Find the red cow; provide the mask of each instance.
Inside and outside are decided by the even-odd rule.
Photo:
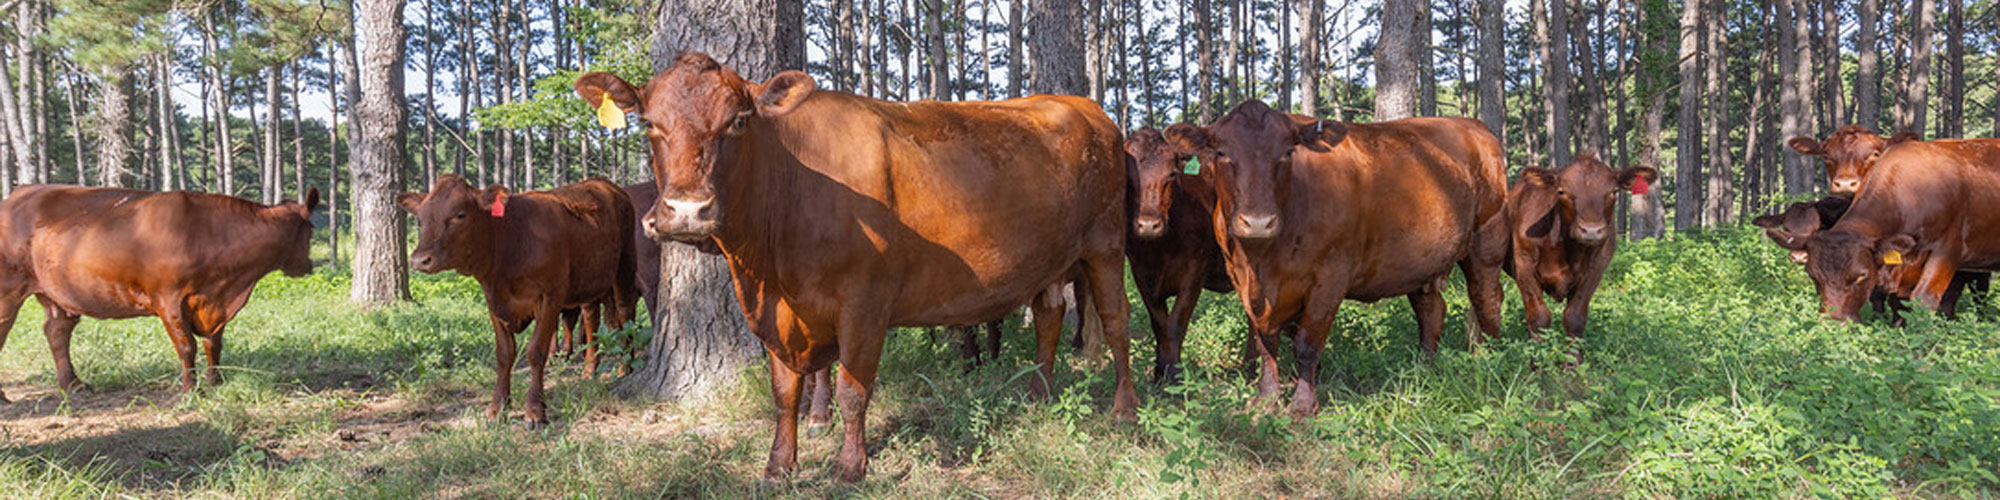
[[[1657,170],[1642,166],[1615,170],[1587,152],[1576,156],[1567,166],[1554,170],[1526,167],[1507,195],[1507,217],[1512,233],[1512,256],[1510,270],[1522,295],[1528,327],[1537,331],[1551,326],[1551,312],[1543,297],[1544,293],[1557,300],[1566,300],[1563,328],[1571,337],[1580,337],[1586,325],[1590,303],[1615,252],[1617,244],[1615,221],[1616,197],[1621,191],[1633,190],[1635,185],[1657,181]]]
[[[1128,178],[1127,203],[1131,224],[1126,245],[1126,253],[1137,290],[1146,307],[1157,344],[1153,376],[1156,382],[1178,380],[1182,350],[1187,328],[1203,289],[1226,294],[1234,290],[1221,258],[1209,214],[1216,201],[1214,191],[1202,177],[1183,173],[1181,163],[1186,157],[1174,149],[1160,132],[1149,128],[1133,131],[1126,139]],[[1166,300],[1178,297],[1170,310]]]
[[[1807,240],[1807,270],[1822,298],[1823,311],[1835,319],[1845,321],[1856,319],[1860,305],[1877,287],[1898,281],[1884,272],[1885,264],[1910,263],[1923,256],[1911,295],[1925,307],[1948,312],[1955,299],[1960,270],[1992,270],[2000,266],[2000,165],[2000,140],[1980,139],[1910,142],[1885,151],[1865,177],[1850,209],[1833,227]]]
[[[600,177],[546,191],[512,193],[497,184],[480,191],[455,174],[438,178],[430,193],[404,193],[396,199],[403,209],[416,215],[420,227],[418,244],[411,257],[412,268],[429,274],[451,270],[478,280],[485,296],[496,341],[496,382],[487,417],[498,420],[510,399],[511,370],[516,354],[516,335],[532,323],[535,328],[526,351],[531,375],[525,402],[527,426],[536,429],[548,423],[543,395],[545,363],[563,310],[603,304],[613,324],[624,325],[632,316],[638,292],[633,280],[637,272],[632,247],[633,210],[624,191]],[[596,326],[587,322],[583,326],[586,338]]]
[[[1753,224],[1765,229],[1766,236],[1779,246],[1788,250],[1792,261],[1801,264],[1808,263],[1807,242],[1818,232],[1832,228],[1848,210],[1852,199],[1836,196],[1830,196],[1814,202],[1794,202],[1781,213],[1762,216],[1753,219]],[[1879,272],[1886,277],[1870,295],[1870,302],[1876,311],[1895,313],[1903,309],[1901,301],[1911,298],[1928,253],[1920,253],[1902,258],[1895,264],[1883,264]],[[1943,313],[1949,317],[1955,315],[1955,300],[1966,285],[1983,292],[1989,285],[1990,273],[1960,271],[1946,296],[1953,299],[1945,302]],[[1898,316],[1893,321],[1899,325],[1902,319]]]
[[[1503,200],[1506,193],[1505,166],[1499,143],[1479,121],[1454,118],[1417,118],[1374,124],[1351,124],[1283,114],[1256,100],[1243,103],[1207,128],[1176,124],[1164,134],[1184,153],[1199,156],[1203,176],[1215,186],[1214,232],[1262,353],[1259,399],[1272,398],[1278,389],[1275,351],[1280,327],[1296,320],[1299,328],[1293,347],[1298,366],[1290,410],[1299,416],[1317,413],[1318,362],[1340,303],[1345,299],[1369,301],[1405,295],[1416,313],[1425,352],[1435,352],[1444,314],[1441,285],[1455,263],[1465,271],[1476,318],[1485,335],[1497,334],[1501,294],[1499,276],[1508,243]]]
[[[1116,391],[1111,414],[1131,420],[1138,404],[1130,382],[1122,272],[1124,224],[1120,131],[1094,102],[1073,96],[1039,96],[996,103],[890,102],[817,89],[811,77],[793,70],[760,84],[747,81],[704,54],[684,53],[642,88],[601,72],[580,78],[576,89],[587,102],[610,101],[645,118],[661,198],[646,221],[658,233],[684,242],[713,238],[727,257],[748,324],[770,351],[773,394],[780,412],[766,476],[782,477],[796,467],[797,414],[802,377],[840,361],[838,379],[844,438],[837,464],[840,480],[856,481],[866,473],[865,419],[887,327],[981,323],[998,317],[1058,282],[1079,275],[1089,281],[1115,357]],[[1044,395],[1051,372],[1057,334],[1038,323],[1038,354],[1043,376],[1031,378]]]
[[[1881,154],[1891,146],[1919,139],[1915,132],[1904,132],[1885,138],[1864,127],[1857,125],[1848,125],[1840,128],[1823,142],[1807,137],[1795,137],[1786,142],[1792,149],[1803,155],[1825,158],[1825,167],[1830,190],[1835,195],[1851,197],[1861,189],[1863,181]]]
[[[66,392],[87,389],[74,372],[69,353],[71,335],[81,316],[110,319],[150,316],[161,318],[181,363],[180,391],[194,388],[195,338],[206,339],[207,379],[211,384],[220,382],[219,364],[224,326],[245,306],[257,282],[274,270],[296,277],[310,273],[311,212],[318,206],[318,190],[308,190],[304,202],[268,206],[229,196],[186,192],[155,193],[125,189],[43,185],[21,187],[0,205],[0,345],[4,341],[26,296],[34,295],[45,311],[44,331],[56,364],[58,387]]]

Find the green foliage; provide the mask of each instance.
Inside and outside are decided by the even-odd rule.
[[[1234,295],[1203,296],[1190,332],[1183,385],[1165,388],[1142,382],[1138,424],[1117,424],[1104,418],[1113,386],[1105,364],[1061,352],[1053,401],[1032,400],[1024,389],[1034,369],[1031,336],[1012,324],[1001,360],[968,369],[946,342],[928,342],[920,329],[891,331],[869,417],[873,475],[859,486],[834,485],[829,470],[840,434],[802,434],[798,480],[758,486],[774,413],[761,366],[747,373],[744,386],[705,406],[642,405],[609,399],[603,385],[557,366],[549,397],[559,428],[536,433],[480,421],[492,372],[492,341],[476,286],[461,276],[421,276],[411,285],[417,304],[365,312],[345,305],[345,276],[329,270],[301,279],[269,277],[231,330],[225,383],[185,402],[122,411],[189,419],[207,438],[200,464],[172,457],[164,480],[63,445],[31,442],[0,454],[0,489],[41,498],[137,496],[402,498],[448,492],[471,497],[752,497],[1313,498],[1370,496],[1448,498],[1992,498],[2000,494],[2000,295],[1969,296],[1957,321],[1918,311],[1899,329],[1875,320],[1849,326],[1824,321],[1802,271],[1752,229],[1738,228],[1621,245],[1582,340],[1533,340],[1520,324],[1518,299],[1509,299],[1503,337],[1473,352],[1454,334],[1434,359],[1419,353],[1408,308],[1401,300],[1344,304],[1324,363],[1322,413],[1299,421],[1253,405],[1241,361],[1243,318]],[[164,391],[177,367],[154,320],[84,321],[75,345],[81,376],[102,390]],[[12,388],[53,384],[45,345],[18,335],[0,357],[0,379]],[[385,421],[427,426],[386,443],[346,443],[338,437]],[[1448,331],[1464,320],[1463,284],[1448,285]],[[1152,343],[1135,308],[1135,365],[1151,360]],[[15,333],[39,328],[39,313],[30,305]],[[69,418],[101,418],[104,409],[72,408]],[[1584,351],[1583,364],[1563,369],[1574,349]],[[356,413],[387,406],[406,413]]]
[[[139,58],[166,50],[171,36],[167,13],[174,7],[170,0],[54,0],[55,15],[49,20],[47,40],[52,45],[68,49],[71,60],[93,71],[106,80],[117,81],[125,77],[126,68]]]

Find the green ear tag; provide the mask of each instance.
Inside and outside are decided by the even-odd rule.
[[[1194,175],[1198,175],[1200,171],[1201,165],[1198,157],[1192,157],[1184,164],[1183,171],[1185,174]]]

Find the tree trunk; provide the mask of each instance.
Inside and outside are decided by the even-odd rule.
[[[1543,4],[1544,18],[1536,18],[1537,42],[1541,54],[1543,75],[1542,96],[1547,108],[1544,126],[1549,134],[1546,150],[1552,166],[1567,165],[1572,152],[1570,144],[1573,123],[1569,111],[1570,100],[1569,55],[1569,15],[1565,0],[1534,0]]]
[[[1723,0],[1707,0],[1703,23],[1706,37],[1706,84],[1707,110],[1702,121],[1703,135],[1707,140],[1707,159],[1706,184],[1702,219],[1709,226],[1734,223],[1733,202],[1735,195],[1734,179],[1723,125],[1728,113],[1729,90],[1725,72],[1728,50],[1725,32]]]
[[[404,2],[397,0],[356,0],[357,42],[365,41],[361,48],[360,100],[357,104],[359,118],[354,123],[357,131],[351,181],[355,203],[356,242],[350,300],[367,305],[384,304],[408,299],[404,217],[393,199],[403,190],[407,117],[404,81],[404,52],[407,33],[403,24]]]
[[[1606,100],[1604,79],[1600,73],[1599,62],[1603,60],[1602,55],[1592,43],[1596,30],[1590,29],[1590,21],[1594,16],[1581,0],[1570,0],[1571,4],[1569,11],[1572,15],[1576,35],[1573,39],[1577,48],[1575,52],[1580,58],[1577,65],[1580,79],[1584,87],[1584,148],[1603,157],[1609,138],[1607,119],[1604,107]]]
[[[950,70],[948,62],[944,16],[947,0],[928,0],[925,7],[926,15],[926,28],[924,32],[926,39],[929,76],[929,97],[938,100],[950,100]]]
[[[97,148],[96,164],[99,186],[112,187],[123,186],[127,163],[132,154],[130,122],[131,117],[132,69],[128,67],[100,68],[97,73],[101,83],[96,116]]]
[[[1943,96],[1945,100],[1938,135],[1943,138],[1959,138],[1964,136],[1964,97],[1965,89],[1964,36],[1965,26],[1962,1],[1952,1],[1947,3],[1946,39],[1946,56],[1945,63],[1947,71]]]
[[[307,189],[306,178],[306,155],[303,128],[302,104],[299,97],[304,80],[302,76],[306,69],[303,58],[292,63],[297,65],[293,68],[289,90],[291,99],[292,137],[294,188],[294,200],[304,200]]]
[[[460,120],[460,138],[472,135],[470,113],[471,102],[468,98],[469,86],[476,86],[477,73],[474,69],[471,22],[472,15],[471,10],[472,2],[459,2],[458,25],[458,59],[459,64],[456,93],[459,98],[458,116]],[[460,141],[460,150],[456,155],[456,172],[463,176],[468,173],[467,159],[477,160],[477,151],[468,148]],[[480,166],[478,176],[471,178],[478,182],[485,182],[484,168]]]
[[[1029,40],[1032,63],[1030,86],[1031,92],[1064,95],[1087,95],[1090,90],[1085,68],[1084,28],[1079,23],[1083,14],[1081,4],[1076,0],[1032,0],[1035,14],[1031,22],[1032,33]]]
[[[282,66],[275,64],[266,68],[265,83],[265,124],[262,137],[263,143],[261,154],[262,175],[261,190],[264,204],[276,204],[281,196],[279,137],[280,125],[280,87],[279,83],[282,79]]]
[[[1319,108],[1320,96],[1319,92],[1321,49],[1320,45],[1321,29],[1325,0],[1296,0],[1298,4],[1297,11],[1298,46],[1299,58],[1298,64],[1297,91],[1300,113],[1309,116],[1319,116]],[[1142,39],[1140,43],[1149,43],[1149,40]]]
[[[1419,51],[1428,45],[1418,40],[1428,39],[1429,31],[1420,31],[1429,6],[1427,0],[1384,0],[1381,25],[1376,46],[1376,70],[1375,121],[1387,121],[1415,116],[1420,112],[1423,86]]]
[[[654,319],[656,333],[646,351],[648,363],[613,385],[619,396],[692,402],[710,399],[737,383],[742,369],[760,362],[760,342],[749,331],[732,286],[732,279],[723,257],[703,254],[685,243],[662,243],[660,294],[661,304]],[[657,12],[650,56],[656,69],[667,69],[681,50],[703,51],[752,81],[761,82],[782,70],[803,69],[806,61],[802,3],[798,0],[665,0]]]
[[[1822,0],[1819,8],[1822,28],[1820,35],[1819,52],[1823,68],[1814,74],[1819,75],[1821,94],[1819,100],[1824,109],[1820,125],[1829,132],[1850,121],[1852,115],[1847,113],[1843,101],[1844,58],[1840,49],[1840,27],[1839,2],[1832,0]],[[1712,14],[1710,19],[1720,19],[1721,14]]]
[[[1216,42],[1213,38],[1213,9],[1209,0],[1193,0],[1192,8],[1196,27],[1187,35],[1195,39],[1197,56],[1195,103],[1199,110],[1193,115],[1198,123],[1206,124],[1211,122],[1216,118],[1218,105],[1215,98],[1216,50]]]
[[[1505,69],[1505,4],[1503,0],[1480,0],[1478,22],[1478,75],[1477,90],[1480,118],[1494,135],[1505,143],[1505,107],[1504,87],[1506,78]]]
[[[1911,13],[1916,15],[1910,38],[1910,62],[1903,79],[1902,98],[1898,111],[1898,131],[1913,131],[1930,138],[1926,130],[1931,58],[1933,43],[1932,33],[1935,22],[1935,0],[1916,0]]]
[[[1861,0],[1856,10],[1858,27],[1855,44],[1858,52],[1857,57],[1858,61],[1855,85],[1855,122],[1871,129],[1877,129],[1881,126],[1880,115],[1880,55],[1878,35],[1880,13],[1879,0]]]
[[[1023,43],[1023,35],[1025,23],[1024,15],[1023,0],[1009,0],[1008,76],[1007,98],[1021,97],[1025,81],[1025,74]]]
[[[4,182],[0,182],[0,197],[4,197],[5,190],[10,189],[18,179],[27,180],[33,178],[34,160],[34,148],[31,144],[27,121],[23,119],[28,116],[22,106],[15,97],[15,87],[5,68],[0,66],[0,142],[8,145],[8,155],[0,155],[0,171],[5,171],[9,176]]]
[[[1778,44],[1781,48],[1778,65],[1781,78],[1780,89],[1781,136],[1787,138],[1811,135],[1812,127],[1804,102],[1811,84],[1808,18],[1804,11],[1805,0],[1779,0],[1775,25],[1780,33]],[[1801,194],[1814,191],[1811,171],[1815,164],[1803,155],[1783,155],[1783,174],[1786,193]]]
[[[1699,113],[1702,102],[1701,45],[1704,40],[1701,23],[1702,0],[1688,0],[1684,3],[1680,26],[1680,48],[1678,62],[1679,104],[1676,122],[1678,132],[1676,140],[1676,169],[1674,189],[1675,230],[1682,231],[1702,225],[1700,210],[1703,199],[1701,193],[1701,124]]]
[[[157,98],[161,104],[157,116],[161,133],[159,146],[161,150],[164,168],[161,190],[181,189],[183,174],[180,155],[180,146],[176,119],[178,111],[172,99],[171,91],[173,84],[171,55],[163,54],[154,58]]]

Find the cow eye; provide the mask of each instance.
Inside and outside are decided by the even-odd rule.
[[[1290,150],[1286,150],[1283,154],[1280,159],[1280,163],[1289,163],[1292,161],[1294,152]]]
[[[747,125],[747,120],[748,116],[747,113],[739,113],[734,117],[729,130],[736,131],[742,131]]]
[[[460,221],[464,220],[467,216],[466,212],[461,211],[453,216],[452,221]]]

